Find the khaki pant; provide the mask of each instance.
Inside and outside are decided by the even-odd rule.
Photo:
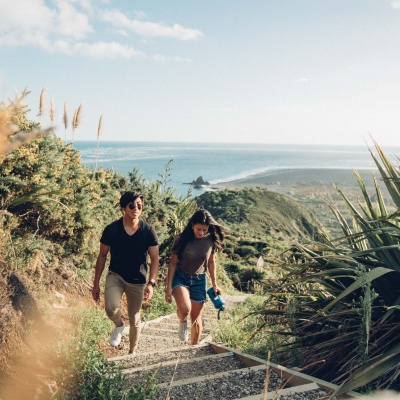
[[[106,278],[105,293],[105,309],[108,317],[113,321],[116,326],[121,324],[121,312],[120,305],[123,293],[126,293],[128,313],[130,328],[129,334],[130,346],[130,350],[135,351],[139,342],[140,330],[140,312],[143,301],[143,299],[145,284],[131,284],[124,281],[119,275],[112,272],[109,272]]]

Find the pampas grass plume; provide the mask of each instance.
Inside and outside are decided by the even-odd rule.
[[[50,116],[51,125],[52,127],[54,120],[55,112],[54,99],[52,99],[50,103],[49,118]]]
[[[38,116],[42,116],[45,114],[46,100],[46,87],[44,87],[41,92],[39,106],[39,112]]]
[[[101,115],[100,117],[98,126],[97,139],[99,139],[101,134],[102,126],[102,122],[103,116]]]
[[[74,141],[74,133],[75,129],[77,129],[81,121],[81,117],[83,106],[81,103],[78,108],[75,110],[72,121],[72,144]]]
[[[73,130],[77,129],[81,121],[81,117],[83,106],[81,103],[78,108],[75,110],[72,122],[72,126]]]

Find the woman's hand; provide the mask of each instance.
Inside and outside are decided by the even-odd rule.
[[[165,295],[165,299],[167,303],[171,304],[172,302],[172,291],[171,287],[167,286],[166,288]]]
[[[220,287],[216,284],[212,286],[213,288],[214,294],[217,295],[221,295],[222,293],[222,291]]]

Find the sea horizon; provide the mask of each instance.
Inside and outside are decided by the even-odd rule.
[[[230,182],[256,175],[280,170],[297,169],[377,169],[371,155],[368,146],[346,145],[315,145],[235,143],[181,142],[113,141],[99,141],[97,150],[97,141],[74,141],[73,147],[79,151],[83,163],[89,167],[95,167],[97,158],[97,166],[107,169],[112,169],[126,175],[135,168],[139,169],[147,181],[163,180],[160,175],[165,175],[165,167],[169,163],[170,170],[169,183],[175,190],[177,195],[186,195],[188,191],[190,182],[194,181],[200,176],[212,186],[222,182]],[[396,154],[397,147],[382,147],[383,151],[390,158]],[[193,189],[193,197],[203,193],[204,189]]]

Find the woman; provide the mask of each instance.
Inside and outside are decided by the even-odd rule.
[[[122,318],[120,305],[122,296],[126,294],[129,322],[130,326],[129,333],[130,346],[129,354],[134,355],[139,342],[140,312],[143,302],[147,302],[152,298],[158,272],[159,264],[158,258],[159,254],[157,235],[152,226],[140,219],[144,204],[142,193],[134,191],[127,191],[120,197],[120,205],[123,217],[107,226],[104,230],[100,242],[100,249],[95,268],[95,274],[92,292],[94,300],[98,301],[100,297],[100,279],[106,264],[108,253],[111,252],[111,259],[105,285],[105,307],[107,315],[116,325],[111,335],[109,343],[113,346],[119,346],[125,325]],[[147,254],[150,258],[150,265],[149,278],[146,284],[147,268]]]
[[[191,325],[191,345],[198,344],[202,331],[202,312],[206,298],[206,271],[209,271],[213,289],[215,294],[221,294],[221,290],[217,283],[216,274],[216,263],[215,256],[216,252],[221,250],[221,245],[225,237],[223,229],[213,218],[207,210],[202,209],[195,212],[181,234],[177,236],[173,244],[172,253],[168,269],[166,292],[166,302],[171,303],[173,294],[177,307],[177,313],[179,320],[179,337],[183,342],[188,342],[188,329],[187,320],[190,313]]]

